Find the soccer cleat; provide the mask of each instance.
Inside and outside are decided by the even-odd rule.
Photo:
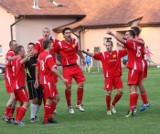
[[[53,114],[56,114],[54,115],[58,114],[57,110],[55,109]]]
[[[39,120],[39,119],[36,115],[35,118],[31,118],[30,122],[32,123],[40,121]]]
[[[84,107],[83,109],[82,105],[76,105],[76,108],[80,110],[81,112],[85,112]]]
[[[135,107],[133,112],[136,113],[137,111],[136,107]]]
[[[50,118],[50,120],[49,118],[47,122],[46,122],[41,123],[45,125],[49,124],[53,124],[58,123],[57,121],[52,118]]]
[[[112,115],[111,110],[107,110],[107,115]]]
[[[140,111],[144,111],[147,107],[149,107],[150,104],[148,103],[146,104],[142,104],[140,110]]]
[[[111,106],[111,110],[113,114],[116,114],[117,110],[116,112],[115,106]]]
[[[3,116],[2,119],[3,120],[7,122],[9,121],[9,117],[5,116]]]
[[[128,118],[129,117],[133,117],[134,113],[133,111],[128,111],[128,114],[124,117]]]
[[[74,110],[72,106],[69,107],[69,112],[70,114],[74,114]]]
[[[15,121],[14,124],[18,126],[24,126],[25,124],[21,121],[19,122]]]

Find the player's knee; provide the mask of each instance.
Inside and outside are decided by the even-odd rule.
[[[66,88],[68,90],[72,89],[71,88],[71,85],[67,85]]]
[[[79,83],[78,86],[79,88],[83,88],[84,87],[84,83],[82,82],[83,83]]]

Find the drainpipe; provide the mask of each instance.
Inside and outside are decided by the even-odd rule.
[[[13,39],[13,26],[25,18],[23,17],[20,18],[20,19],[16,21],[12,24],[10,26],[11,38],[12,41]]]

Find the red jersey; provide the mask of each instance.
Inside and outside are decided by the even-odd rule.
[[[25,87],[25,65],[20,63],[22,59],[22,57],[18,57],[13,60],[12,61],[12,66],[13,74],[15,77],[14,85],[14,89],[19,89],[23,87]]]
[[[5,78],[8,77],[13,77],[12,65],[12,61],[8,61],[7,57],[8,59],[8,57],[12,57],[16,55],[15,54],[14,51],[10,49],[7,53],[6,55],[6,62],[7,60],[6,67],[4,76]]]
[[[77,53],[78,47],[79,49],[78,43],[76,39],[72,39],[72,42],[71,43],[67,43],[65,40],[58,42],[57,46],[56,44],[55,50],[59,52],[61,54],[62,58],[62,65],[69,65],[77,63],[78,58]]]
[[[37,50],[38,54],[39,54],[44,51],[43,44],[44,39],[42,38],[43,39],[39,39],[36,43],[34,49]],[[53,48],[50,53],[52,56],[55,61],[56,54],[55,56],[55,45],[60,41],[58,40],[57,39],[52,37],[50,40],[51,40],[52,46]]]
[[[54,76],[55,76],[53,72],[51,70],[52,67],[56,67],[55,61],[53,59],[51,55],[52,54],[47,53],[49,52],[44,51],[39,54],[37,64],[39,72],[40,84],[47,84],[47,82],[54,82]]]
[[[127,68],[137,70],[142,71],[142,58],[143,60],[142,51],[142,45],[138,44],[139,43],[134,42],[131,40],[127,40],[125,44],[124,45],[126,46],[128,54],[128,61],[126,66]]]
[[[115,50],[111,52],[111,53],[107,51],[98,53],[96,54],[94,54],[94,58],[98,60],[101,60],[103,68],[104,76],[106,78],[111,77],[120,76],[122,75],[121,62],[121,58],[128,53],[127,52],[126,50]]]

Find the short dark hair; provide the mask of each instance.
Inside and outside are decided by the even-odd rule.
[[[113,42],[111,40],[107,40],[106,43],[110,43],[113,47]]]
[[[51,44],[51,41],[47,39],[48,40],[44,40],[43,43],[43,48],[46,49],[48,48],[49,44]]]
[[[137,36],[140,34],[141,30],[138,28],[140,27],[134,26],[130,28],[132,29],[130,30],[133,30]]]
[[[14,50],[15,54],[17,55],[22,48],[25,48],[21,45],[17,46]]]
[[[12,43],[17,41],[15,40],[11,40],[9,43],[10,48],[12,44]]]
[[[29,42],[28,45],[32,45],[34,46],[36,45],[32,42]]]
[[[86,50],[89,51],[89,49]]]
[[[135,37],[135,32],[132,30],[128,30],[128,31],[133,38]]]
[[[72,31],[72,29],[68,27],[64,28],[62,31],[63,36],[64,35],[66,30],[68,30]]]

